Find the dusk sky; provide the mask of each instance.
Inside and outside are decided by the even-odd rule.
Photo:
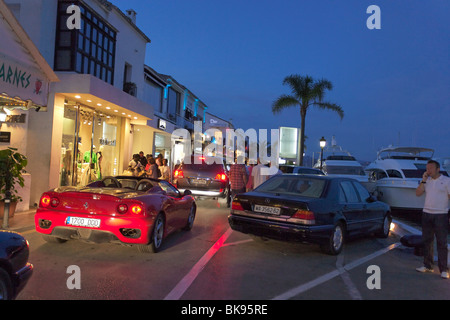
[[[216,1],[198,0],[111,0],[123,11],[132,8],[137,12],[137,25],[152,41],[147,47],[146,64],[161,73],[170,75],[200,98],[208,107],[209,112],[227,120],[232,119],[235,128],[276,129],[282,126],[300,127],[300,118],[298,106],[273,116],[271,109],[273,101],[282,94],[290,94],[290,89],[282,84],[283,79],[290,74],[309,75],[316,79],[326,78],[333,83],[334,88],[326,93],[325,100],[340,105],[346,113],[342,121],[334,112],[311,108],[306,118],[306,155],[320,151],[319,140],[323,135],[330,143],[332,135],[336,136],[337,143],[350,151],[360,160],[374,160],[379,149],[391,145],[414,146],[434,148],[437,157],[450,157],[450,0],[347,0],[343,1],[329,0],[239,0]],[[370,5],[377,5],[381,11],[381,29],[370,30],[365,23],[372,14],[365,12]]]

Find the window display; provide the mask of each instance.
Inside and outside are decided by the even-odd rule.
[[[82,186],[99,179],[105,176],[118,174],[118,159],[119,149],[117,141],[121,126],[121,118],[113,115],[109,115],[92,108],[75,104],[66,104],[64,111],[60,181],[60,186]]]

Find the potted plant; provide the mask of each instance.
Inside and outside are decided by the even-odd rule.
[[[16,148],[8,148],[0,151],[0,218],[3,218],[5,199],[10,198],[10,202],[9,215],[11,218],[14,214],[15,208],[18,202],[22,201],[22,198],[18,194],[17,186],[24,187],[24,179],[21,174],[25,172],[24,169],[28,162],[26,157],[18,152]]]

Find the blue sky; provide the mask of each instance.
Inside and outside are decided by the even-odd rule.
[[[450,25],[448,21],[450,14],[450,0],[347,0],[343,1],[329,0],[229,0],[225,1],[189,0],[111,0],[123,11],[132,8],[137,12],[137,26],[153,41],[147,46],[146,64],[161,73],[171,75],[197,95],[209,107],[208,111],[227,120],[231,119],[236,128],[275,129],[281,126],[300,127],[299,108],[292,108],[274,116],[271,111],[272,102],[282,94],[290,94],[289,88],[282,85],[283,78],[291,74],[309,75],[317,79],[324,78],[332,82],[335,87],[325,95],[325,100],[340,105],[346,113],[342,122],[336,113],[311,108],[306,117],[307,154],[319,151],[319,140],[323,135],[329,142],[334,134],[337,142],[361,160],[374,160],[378,149],[392,145],[424,146],[436,149],[435,156],[450,156]],[[369,30],[365,22],[371,15],[365,12],[370,5],[377,5],[381,11],[381,30]]]

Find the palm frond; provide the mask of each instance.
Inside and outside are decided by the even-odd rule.
[[[321,109],[334,111],[335,112],[340,116],[341,120],[342,120],[344,116],[344,112],[342,108],[338,105],[333,103],[323,102],[316,102],[314,105]]]
[[[298,106],[300,102],[294,97],[289,95],[281,95],[280,97],[273,102],[272,108],[272,112],[275,114],[280,112],[284,109],[289,107]]]
[[[326,90],[331,90],[333,86],[331,82],[325,79],[322,79],[315,82],[313,87],[311,91],[311,99],[320,102],[322,101]]]

